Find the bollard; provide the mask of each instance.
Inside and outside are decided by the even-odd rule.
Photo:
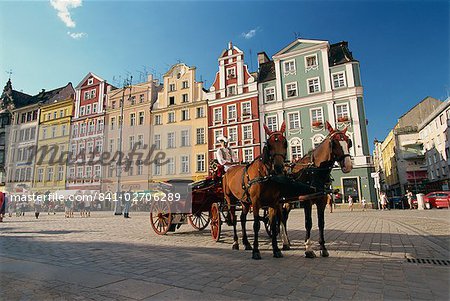
[[[418,193],[417,195],[416,193],[418,208],[418,210],[422,210],[426,209],[424,207],[424,198],[423,200],[424,194],[422,193]]]

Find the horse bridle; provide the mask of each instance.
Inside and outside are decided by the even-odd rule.
[[[348,146],[348,148],[351,148],[352,147],[352,143],[351,139],[344,134],[340,132],[332,132],[334,133],[330,133],[325,139],[329,138],[332,144],[334,142],[332,141],[343,141],[347,142]],[[351,159],[351,155],[349,154],[343,154],[343,155],[333,159],[336,162],[342,162],[346,159],[344,158],[350,157]],[[335,135],[339,135],[338,139],[334,139]],[[331,143],[330,146],[332,148],[332,145]],[[332,150],[330,151],[332,154]]]
[[[269,154],[269,158],[271,161],[272,164],[273,162],[273,161],[276,156],[281,156],[283,159],[283,161],[286,161],[286,154],[280,153],[278,153],[270,154],[270,144],[268,143],[271,138],[276,135],[277,137],[274,138],[274,141],[278,141],[279,138],[278,137],[280,134],[285,140],[286,148],[287,150],[287,141],[284,136],[281,132],[277,131],[270,134],[266,142],[266,146],[268,150]]]

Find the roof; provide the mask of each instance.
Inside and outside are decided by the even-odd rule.
[[[275,69],[275,65],[273,61],[268,61],[270,62],[262,63],[260,66],[259,72],[258,75],[258,82],[264,82],[268,81],[273,80],[276,78]]]
[[[348,42],[346,41],[341,41],[341,42],[333,44],[330,45],[329,54],[329,67],[334,66],[354,61],[352,54],[348,47]]]
[[[67,85],[49,91],[45,91],[44,89],[39,93],[31,98],[30,103],[36,103],[40,102],[43,104],[49,104],[58,101],[65,100],[69,98],[75,99],[74,98],[75,92],[71,82],[70,81]]]

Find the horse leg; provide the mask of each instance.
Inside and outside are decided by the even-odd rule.
[[[318,221],[319,235],[320,253],[322,257],[327,257],[330,255],[329,254],[325,246],[324,234],[325,218],[324,214],[326,206],[326,200],[325,198],[320,201],[317,202]]]
[[[238,241],[237,228],[236,229],[237,220],[236,211],[235,207],[231,207],[230,210],[231,216],[231,220],[233,227],[234,236],[233,239],[234,241],[232,247],[233,250],[239,250],[239,245]]]
[[[243,238],[242,240],[245,247],[245,250],[252,250],[251,244],[249,243],[246,231],[246,229],[247,215],[249,210],[249,206],[247,205],[243,205],[243,206],[240,218]]]
[[[259,207],[258,209],[255,205],[253,208],[254,221],[253,225],[254,235],[254,240],[252,256],[253,259],[257,260],[261,259],[260,251],[259,250],[258,237],[258,233],[260,229],[260,224]]]
[[[275,258],[279,258],[283,257],[282,253],[278,247],[277,241],[278,227],[277,222],[281,223],[282,222],[281,218],[281,214],[280,207],[275,206],[272,210],[269,210],[269,214],[270,224],[272,236],[272,241],[273,255]]]
[[[305,257],[308,258],[314,258],[315,254],[311,247],[312,244],[310,238],[312,226],[312,216],[311,218],[312,210],[312,205],[311,201],[305,201],[304,203],[305,223],[306,232],[305,243],[305,249],[306,247],[305,253]]]
[[[285,250],[290,250],[290,243],[287,232],[287,223],[288,217],[290,210],[290,204],[287,204],[285,208],[285,206],[280,207],[282,208],[281,212],[280,233],[281,238],[283,242],[283,246],[282,249]]]

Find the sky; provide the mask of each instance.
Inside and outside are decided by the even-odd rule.
[[[449,58],[449,3],[445,1],[268,1],[227,2],[213,1],[86,1],[81,0],[21,1],[0,1],[0,83],[3,87],[11,73],[13,89],[36,95],[42,89],[51,90],[71,82],[76,86],[89,71],[120,87],[127,75],[133,75],[134,82],[140,82],[147,71],[161,77],[174,63],[181,62],[197,67],[197,79],[204,81],[206,89],[210,87],[218,68],[218,57],[230,40],[245,52],[245,61],[252,71],[257,71],[256,53],[264,50],[270,57],[298,37],[308,39],[327,40],[331,43],[347,40],[355,59],[360,62],[370,146],[375,138],[383,140],[400,116],[428,95],[444,101],[450,93]]]

